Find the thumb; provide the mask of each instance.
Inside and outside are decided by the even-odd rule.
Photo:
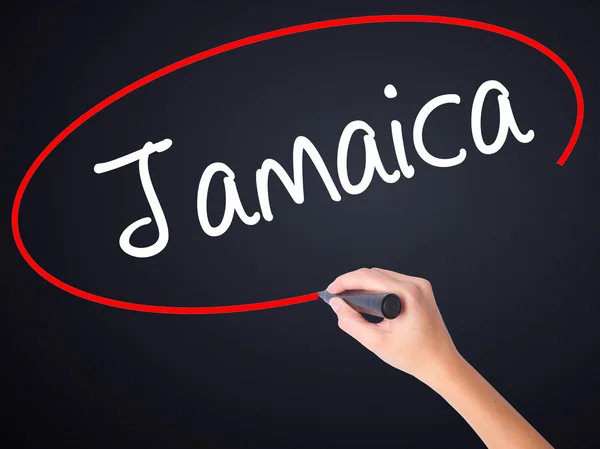
[[[355,310],[339,297],[335,297],[330,300],[330,305],[338,317],[338,325],[341,329],[354,338],[367,348],[374,351],[383,337],[382,331],[374,324],[367,321]]]

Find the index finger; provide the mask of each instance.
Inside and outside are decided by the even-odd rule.
[[[328,286],[327,290],[331,293],[335,294],[350,290],[362,290],[386,292],[392,292],[398,290],[398,281],[377,271],[364,268],[343,274],[337,278]]]

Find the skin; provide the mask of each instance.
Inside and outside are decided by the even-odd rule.
[[[333,298],[329,303],[337,316],[339,327],[388,364],[419,379],[443,397],[466,421],[489,449],[544,449],[552,447],[457,351],[437,306],[431,284],[427,280],[377,268],[363,269],[340,275],[327,289],[331,293],[336,294],[348,290],[364,290],[395,293],[401,298],[403,307],[401,314],[394,320],[385,319],[378,323],[370,323],[340,298]]]

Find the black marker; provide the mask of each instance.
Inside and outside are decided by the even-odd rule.
[[[345,291],[338,294],[333,294],[326,290],[318,292],[318,296],[328,304],[333,297],[340,297],[353,308],[358,312],[389,319],[394,319],[400,314],[402,307],[400,298],[396,294],[386,293],[372,292],[361,290],[355,290]]]

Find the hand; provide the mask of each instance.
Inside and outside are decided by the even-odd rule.
[[[339,327],[373,352],[384,361],[394,367],[414,376],[426,383],[435,378],[446,365],[453,362],[460,357],[447,330],[437,306],[431,285],[427,280],[377,268],[369,269],[364,268],[340,276],[326,289],[333,294],[340,293],[347,290],[363,290],[394,293],[401,298],[403,308],[401,314],[394,320],[385,319],[378,323],[369,323],[356,311],[340,298],[332,298],[330,305],[337,315]]]
[[[447,330],[437,306],[430,283],[426,280],[376,268],[370,269],[365,268],[339,276],[326,290],[334,294],[349,290],[365,290],[394,293],[401,298],[403,306],[401,314],[394,320],[384,320],[378,323],[370,323],[340,298],[332,298],[330,304],[337,315],[340,328],[356,339],[387,363],[418,378],[442,396],[470,425],[489,449],[552,449],[550,444],[458,353]]]

